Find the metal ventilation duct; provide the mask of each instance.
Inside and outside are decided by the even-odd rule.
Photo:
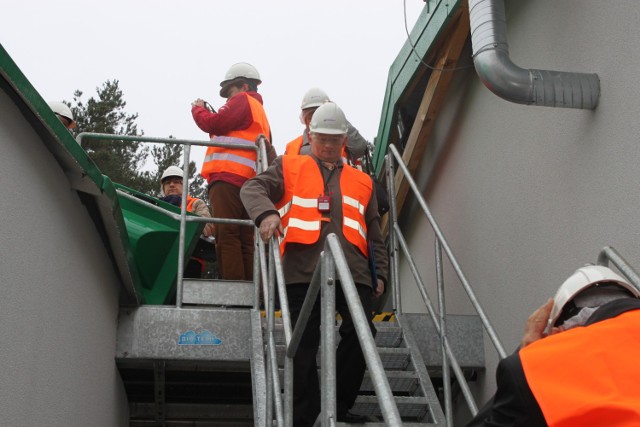
[[[519,67],[512,62],[509,56],[506,34],[506,18],[504,0],[469,0],[470,24],[475,68],[483,84],[495,94],[509,101],[521,104],[582,109],[595,109],[598,103],[600,92],[600,83],[597,74],[577,73],[531,69],[527,70]]]

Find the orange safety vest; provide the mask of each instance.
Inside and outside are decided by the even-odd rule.
[[[192,212],[194,203],[199,199],[187,195],[187,200],[186,211],[188,212]]]
[[[220,147],[208,147],[202,168],[201,175],[208,180],[210,174],[223,172],[232,173],[248,179],[256,175],[256,169],[257,153],[255,150],[226,148]],[[253,120],[251,124],[248,128],[241,130],[234,130],[223,136],[217,136],[211,135],[211,142],[230,144],[234,144],[240,146],[246,146],[255,147],[257,137],[261,134],[269,137],[270,133],[270,126],[263,107],[259,101],[248,95],[245,91],[234,96],[245,96],[249,103]]]
[[[285,154],[292,155],[298,155],[300,152],[303,142],[303,137],[301,134],[300,136],[293,140],[287,144],[285,150]]]
[[[324,184],[322,174],[314,158],[307,156],[282,156],[282,163],[284,182],[284,194],[282,198],[276,205],[280,215],[284,234],[280,247],[283,255],[287,243],[313,244],[318,241],[323,220],[322,213],[317,209],[318,196],[324,194]],[[359,249],[364,255],[368,257],[367,231],[365,212],[372,195],[372,183],[369,176],[345,164],[341,170],[340,183],[340,188],[342,199],[343,224],[342,231],[345,238]]]
[[[291,141],[286,145],[285,152],[286,155],[299,155],[304,141],[302,135]],[[344,147],[342,151],[342,155],[343,163],[347,164],[348,162],[347,155]]]
[[[640,425],[640,371],[638,367],[638,356],[640,352],[640,310],[632,310],[613,318],[601,321],[585,327],[577,327],[540,340],[520,350],[519,354],[527,382],[541,409],[547,423],[551,427],[581,427],[586,426],[635,427]]]

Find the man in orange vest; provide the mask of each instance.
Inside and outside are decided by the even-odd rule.
[[[316,110],[310,123],[311,154],[300,156],[285,155],[277,158],[267,171],[246,182],[241,191],[242,200],[250,216],[259,228],[260,236],[265,242],[278,233],[283,237],[281,248],[284,274],[292,320],[295,325],[327,236],[332,232],[339,238],[365,313],[372,314],[372,299],[384,291],[388,263],[386,250],[381,233],[376,199],[371,178],[366,174],[342,162],[341,153],[347,142],[347,124],[343,112],[333,103],[325,103]],[[319,344],[320,304],[317,298],[294,361],[293,420],[295,426],[312,426],[320,411],[320,396],[316,362],[316,357]],[[336,308],[343,320],[340,329],[341,340],[336,353],[337,371],[337,415],[339,421],[352,421],[358,417],[348,411],[354,403],[364,375],[365,363],[352,319],[340,285],[336,289]],[[375,257],[376,281],[369,268],[369,257]],[[375,335],[375,329],[369,317],[369,327]]]
[[[183,170],[176,166],[169,166],[163,173],[161,177],[161,197],[160,199],[176,206],[180,207],[183,189]],[[187,203],[186,210],[202,217],[211,217],[209,209],[205,202],[198,198],[192,197],[187,194]],[[214,232],[214,224],[208,222],[201,233],[205,236],[212,236]]]
[[[180,208],[181,206],[183,187],[183,170],[176,166],[169,166],[163,173],[160,180],[160,189],[161,195],[160,200],[164,201]],[[209,208],[203,200],[187,195],[186,211],[204,217],[211,217]],[[189,278],[201,278],[205,265],[205,259],[194,256],[192,256],[185,268],[184,277]],[[202,235],[206,237],[212,236],[214,232],[214,223],[207,223],[203,229]],[[208,239],[199,242],[198,248],[200,248],[200,244],[213,255],[214,247]]]
[[[205,109],[205,100],[198,99],[192,103],[192,115],[199,128],[209,134],[212,142],[232,144],[239,148],[208,147],[201,174],[208,182],[210,202],[214,218],[235,219],[249,219],[240,199],[239,192],[244,182],[256,175],[256,166],[257,155],[255,150],[242,149],[242,147],[254,147],[259,136],[264,135],[268,140],[267,148],[269,160],[275,158],[275,152],[270,143],[271,139],[270,125],[263,107],[262,97],[257,92],[257,87],[261,82],[258,71],[248,63],[238,63],[231,66],[221,84],[220,96],[227,99],[226,104],[217,112]],[[254,230],[245,226],[218,223],[216,227],[216,252],[222,279],[231,280],[252,280],[253,276]]]
[[[327,94],[322,89],[316,88],[312,88],[304,94],[301,106],[300,122],[305,126],[304,133],[288,143],[285,150],[285,154],[293,155],[302,154],[309,154],[311,150],[309,139],[309,125],[312,117],[317,108],[330,100]],[[346,160],[355,160],[363,156],[367,148],[368,143],[358,130],[347,121],[347,133],[348,139],[344,150],[343,157]]]
[[[589,426],[630,427],[640,425],[640,371],[637,366],[640,352],[640,290],[607,267],[590,265],[579,269],[563,283],[554,297],[529,317],[519,351],[500,361],[496,372],[497,390],[493,398],[468,425],[469,427],[492,426],[525,426],[580,427]]]

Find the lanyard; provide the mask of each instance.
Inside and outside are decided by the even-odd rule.
[[[328,184],[333,174],[337,168],[337,166],[336,166],[332,169],[331,169],[329,174],[326,179],[327,180],[322,179],[324,180],[323,185],[325,194],[329,193],[328,192]],[[322,167],[324,167],[323,165]]]

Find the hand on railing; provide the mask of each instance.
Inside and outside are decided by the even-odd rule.
[[[261,139],[264,140],[265,144],[265,146],[268,150],[271,146],[271,143],[268,137],[263,134],[259,134],[255,141],[256,146],[259,146],[259,143]]]
[[[268,243],[269,239],[275,235],[276,237],[283,234],[283,230],[281,225],[281,221],[279,215],[274,213],[267,216],[261,221],[259,228],[259,233],[261,238],[263,242]]]

